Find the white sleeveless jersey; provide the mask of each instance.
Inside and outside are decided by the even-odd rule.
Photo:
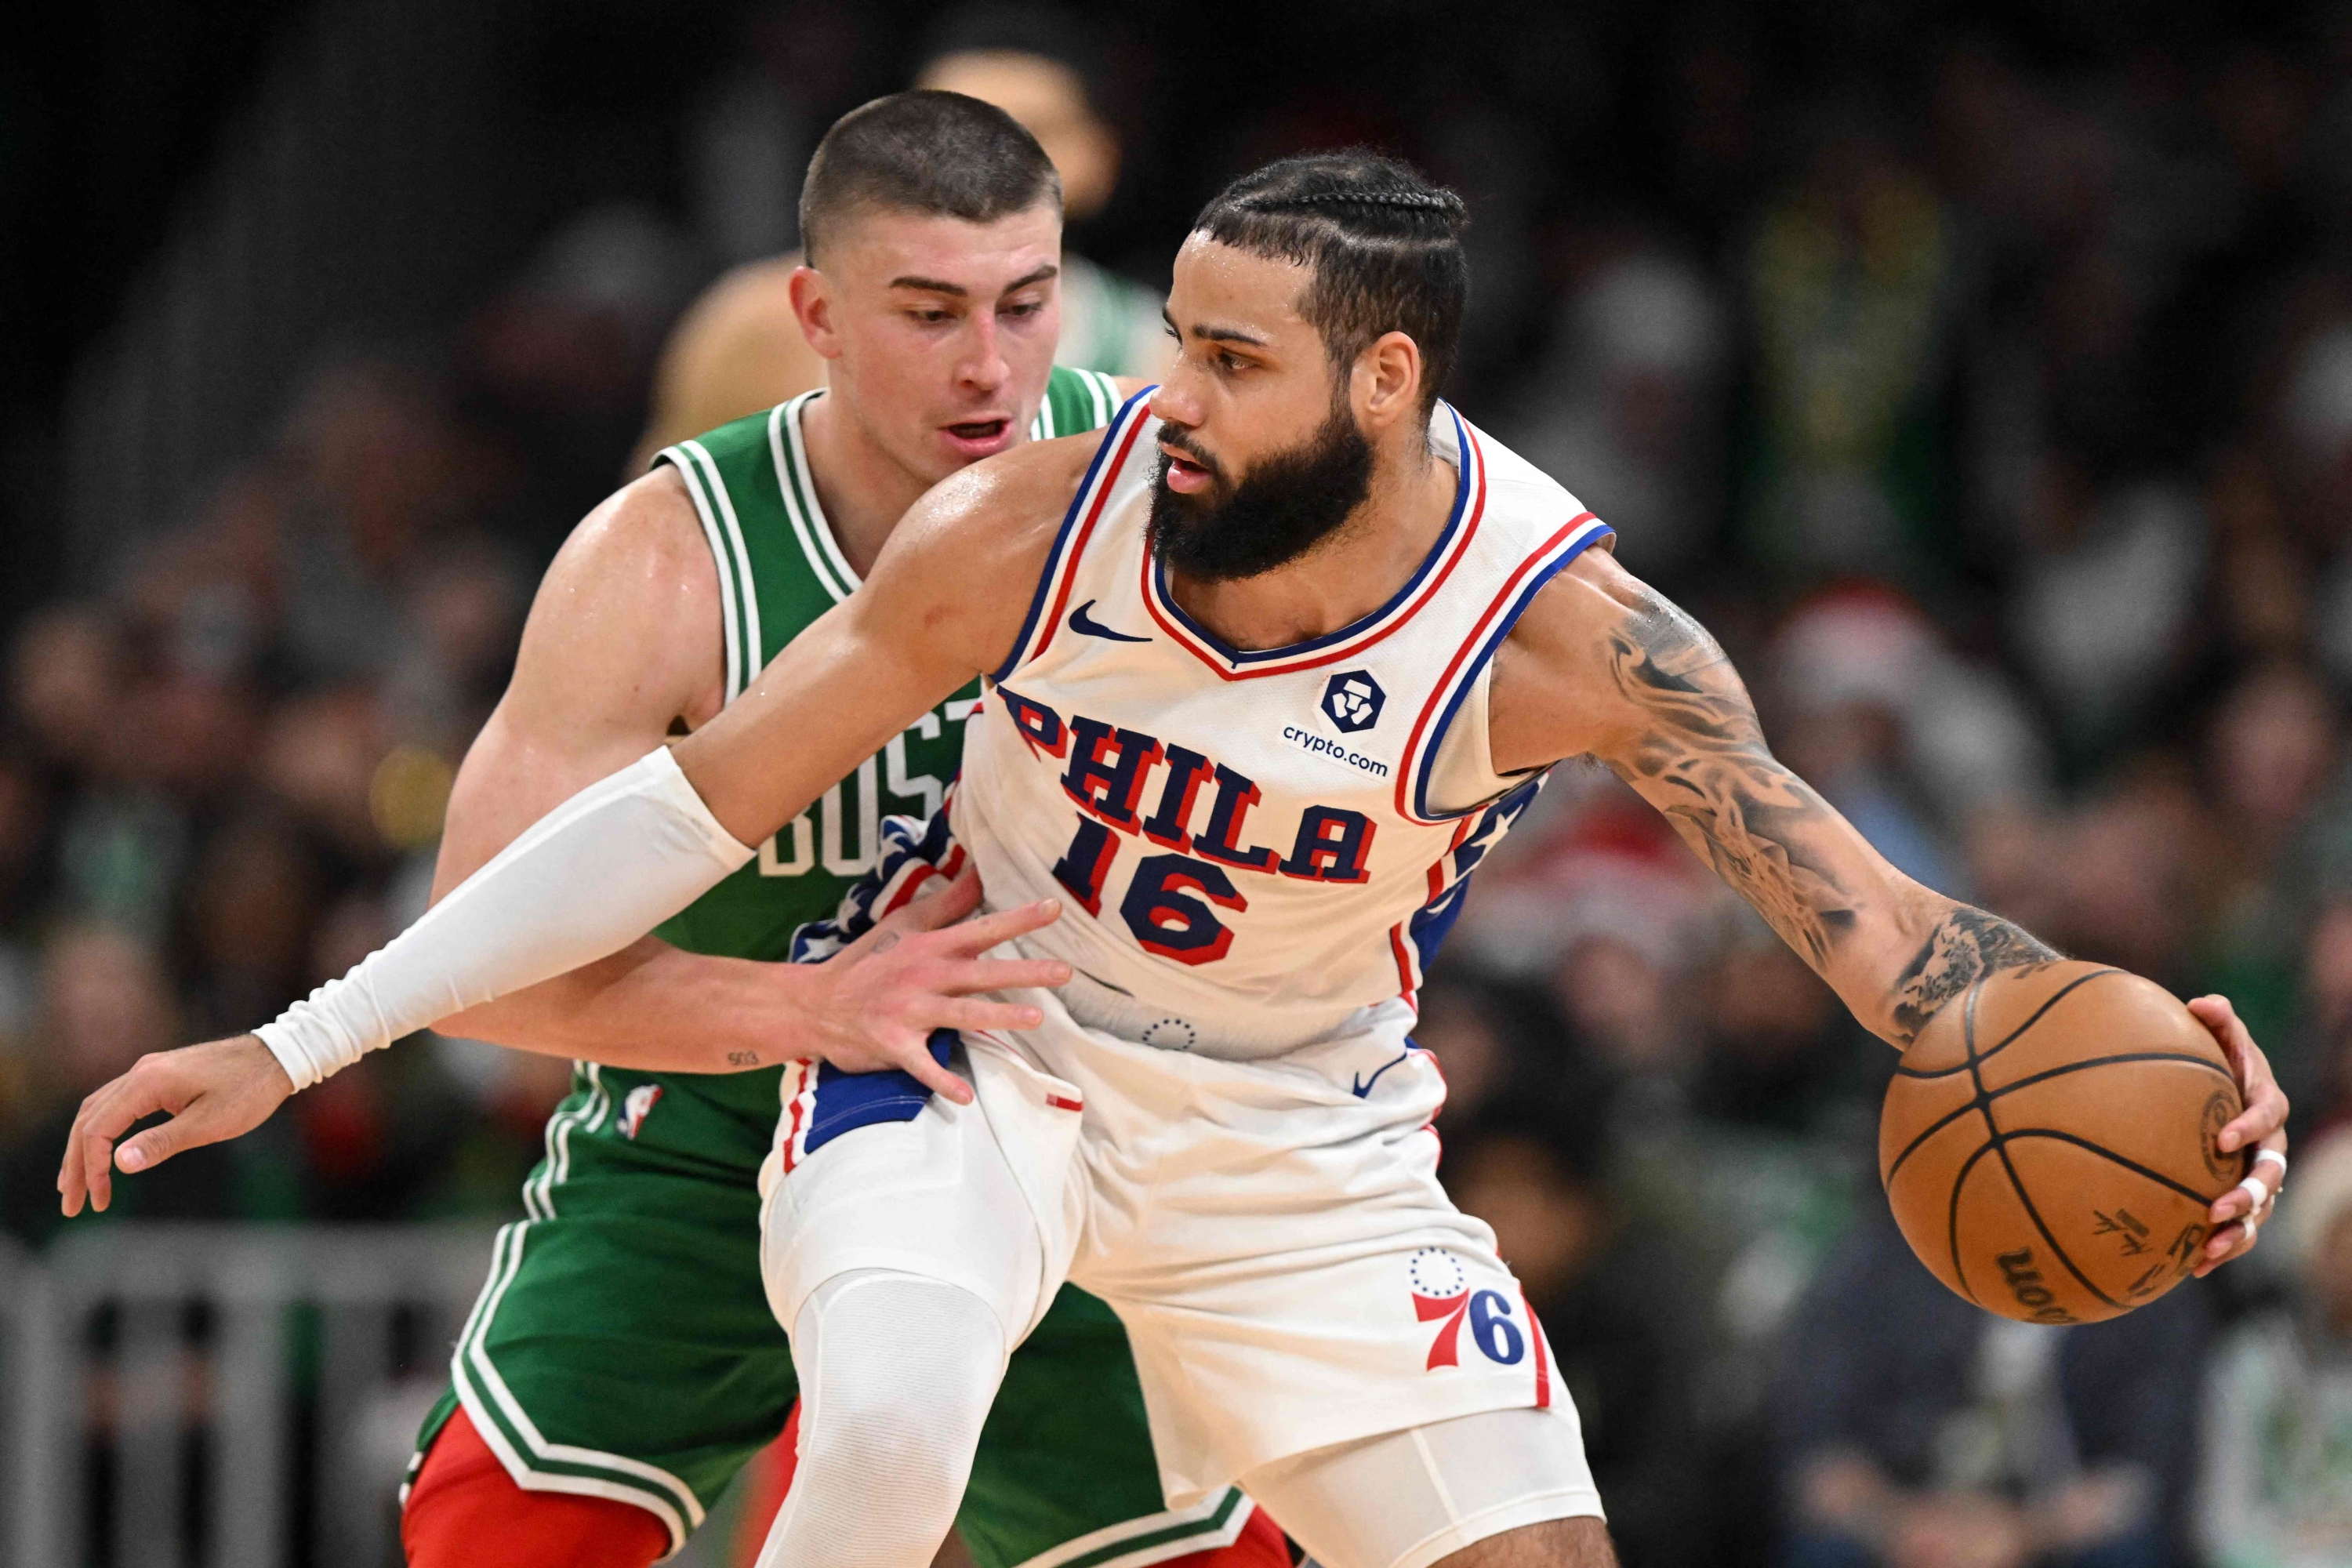
[[[1158,452],[1145,393],[1130,401],[1108,428],[1052,550],[1020,638],[971,727],[953,822],[994,907],[1058,897],[1063,918],[1024,943],[1131,1000],[1123,1016],[1165,1012],[1170,1030],[1144,1029],[1147,1042],[1252,1057],[1321,1037],[1361,1008],[1412,994],[1462,904],[1467,875],[1533,796],[1542,775],[1496,776],[1487,758],[1486,685],[1494,653],[1538,589],[1607,529],[1560,487],[1441,405],[1432,421],[1432,445],[1460,474],[1455,502],[1444,531],[1417,572],[1381,608],[1344,629],[1286,648],[1231,649],[1176,605],[1148,544],[1147,524]]]

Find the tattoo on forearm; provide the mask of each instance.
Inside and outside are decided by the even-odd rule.
[[[755,1067],[761,1064],[761,1058],[759,1053],[750,1050],[734,1050],[727,1053],[727,1060],[730,1066],[740,1068]]]
[[[1822,858],[1810,851],[1807,828],[1834,815],[1819,795],[1769,753],[1748,697],[1720,647],[1696,622],[1661,596],[1645,593],[1643,602],[1611,637],[1612,672],[1621,693],[1646,712],[1650,721],[1621,769],[1643,784],[1684,838],[1817,970],[1856,920],[1853,902]]]
[[[1906,1046],[1942,1007],[1986,974],[2001,970],[2057,961],[2062,955],[2018,926],[1973,907],[1955,903],[1895,982],[1892,1013],[1898,1038]]]

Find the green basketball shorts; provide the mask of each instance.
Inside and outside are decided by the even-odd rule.
[[[489,1274],[452,1355],[452,1386],[424,1426],[410,1474],[459,1403],[520,1486],[624,1500],[656,1514],[678,1549],[740,1468],[780,1432],[798,1392],[787,1337],[771,1314],[760,1279],[757,1172],[773,1131],[680,1075],[648,1075],[582,1064],[571,1094],[548,1121],[545,1157],[523,1189],[527,1216],[499,1232]],[[980,1568],[1110,1568],[1232,1543],[1253,1510],[1231,1488],[1181,1511],[1165,1508],[1131,1355],[1119,1321],[1097,1299],[1066,1288],[1014,1354],[982,1436],[958,1526]]]

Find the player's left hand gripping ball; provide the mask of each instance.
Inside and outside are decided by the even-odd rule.
[[[2200,1278],[2251,1249],[2274,1207],[2287,1169],[2285,1124],[2290,1108],[2264,1055],[2226,998],[2210,994],[2189,1002],[2189,1011],[2212,1032],[2239,1075],[2245,1110],[2217,1134],[2218,1147],[2225,1155],[2251,1148],[2255,1150],[2246,1179],[2217,1200],[2209,1212],[2214,1228],[2195,1273]]]

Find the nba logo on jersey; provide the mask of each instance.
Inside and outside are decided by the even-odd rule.
[[[642,1084],[631,1089],[625,1096],[618,1128],[625,1137],[635,1141],[646,1118],[663,1093],[662,1086],[653,1084]]]
[[[1321,705],[1326,714],[1342,733],[1356,733],[1370,728],[1378,722],[1386,695],[1369,671],[1360,669],[1334,675],[1328,683]]]

